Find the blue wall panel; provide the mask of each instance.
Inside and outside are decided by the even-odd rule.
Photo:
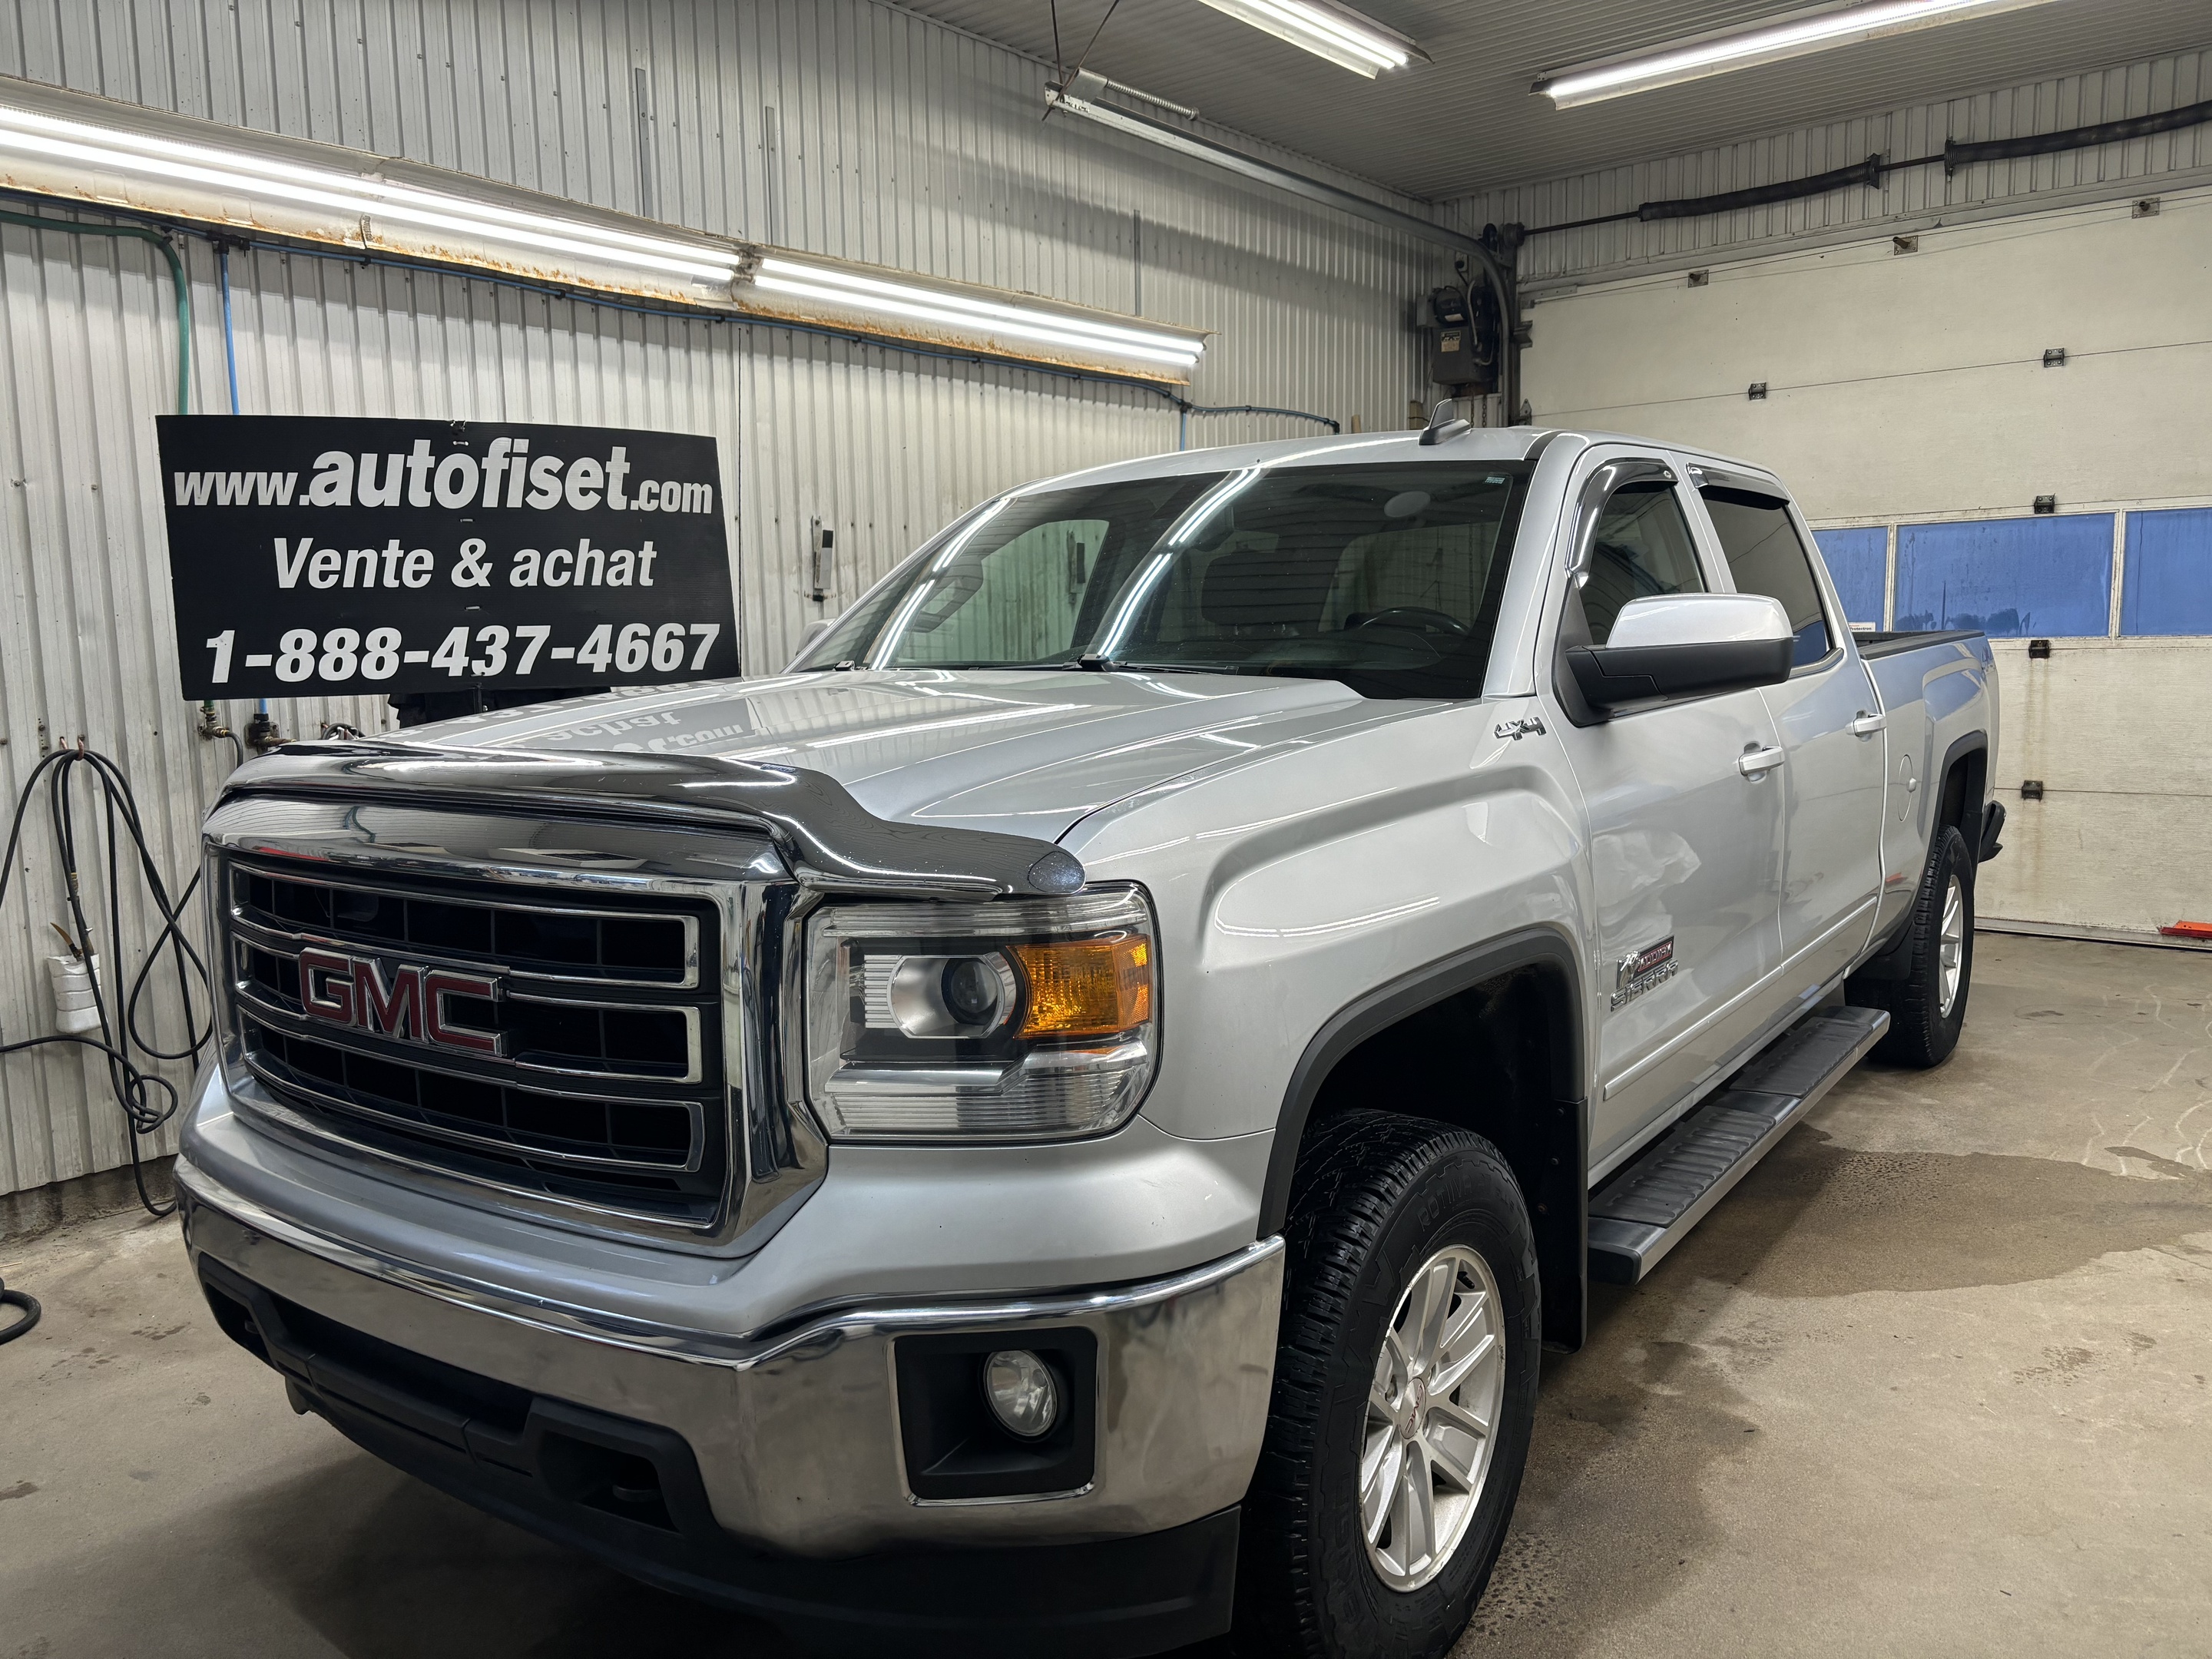
[[[1883,618],[1883,604],[1887,578],[1887,532],[1883,526],[1814,531],[1815,539],[1834,582],[1848,622],[1881,627]]]
[[[2130,635],[2212,635],[2212,508],[2130,512],[2127,520],[2121,632]]]
[[[2056,516],[1899,526],[1895,625],[1899,630],[1973,628],[1996,637],[2104,636],[2108,631],[2113,517],[2105,514]]]

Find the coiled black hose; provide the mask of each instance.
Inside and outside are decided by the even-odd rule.
[[[42,1314],[41,1305],[36,1299],[23,1292],[8,1290],[3,1281],[0,1281],[0,1304],[21,1309],[22,1316],[0,1328],[0,1344],[4,1344],[23,1335],[38,1324]]]
[[[40,762],[19,795],[0,872],[0,905],[3,907],[27,814],[41,781],[46,784],[47,803],[75,941],[88,956],[118,964],[124,961],[121,905],[124,842],[131,843],[148,895],[163,921],[116,1018],[96,973],[88,975],[98,1022],[98,1034],[59,1033],[0,1043],[0,1056],[50,1045],[71,1045],[94,1049],[106,1056],[111,1089],[125,1121],[133,1182],[143,1208],[158,1218],[173,1212],[174,1201],[156,1202],[148,1192],[139,1152],[139,1140],[157,1132],[173,1118],[181,1102],[177,1085],[140,1063],[196,1060],[213,1038],[213,1001],[209,971],[180,926],[200,878],[197,871],[173,902],[154,858],[128,778],[111,758],[81,746],[57,750]],[[103,945],[88,918],[82,891],[75,784],[82,773],[98,793],[105,834],[106,938]],[[140,1002],[149,978],[166,951],[173,967],[184,1013],[185,1044],[173,1052],[157,1047],[140,1030]],[[191,989],[195,980],[208,995],[207,1025],[201,1029]],[[34,1311],[6,1334],[20,1334],[37,1316]],[[29,1298],[7,1291],[0,1298],[21,1307]],[[99,856],[102,837],[95,830],[91,850]]]

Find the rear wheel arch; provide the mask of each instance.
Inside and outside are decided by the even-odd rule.
[[[1948,749],[1937,775],[1941,781],[1931,836],[1945,825],[1957,828],[1971,849],[1978,849],[1982,843],[1982,823],[1988,796],[1989,740],[1986,732],[1976,731],[1957,738]]]
[[[1587,1140],[1582,975],[1577,951],[1563,932],[1534,927],[1441,959],[1376,988],[1341,1008],[1308,1043],[1291,1076],[1270,1158],[1259,1224],[1262,1237],[1285,1227],[1300,1154],[1318,1125],[1349,1109],[1382,1109],[1472,1130],[1494,1144],[1520,1184],[1534,1230],[1543,1292],[1543,1334],[1547,1346],[1571,1349],[1582,1342],[1587,1280]]]

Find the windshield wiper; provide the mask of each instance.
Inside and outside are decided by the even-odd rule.
[[[1243,665],[1224,663],[1164,663],[1116,659],[1107,665],[1115,672],[1125,672],[1237,674],[1255,672]]]

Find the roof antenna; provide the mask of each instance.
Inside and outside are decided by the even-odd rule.
[[[1437,402],[1432,410],[1429,423],[1422,433],[1419,441],[1424,447],[1440,444],[1470,429],[1470,422],[1456,415],[1457,399],[1447,398]]]

